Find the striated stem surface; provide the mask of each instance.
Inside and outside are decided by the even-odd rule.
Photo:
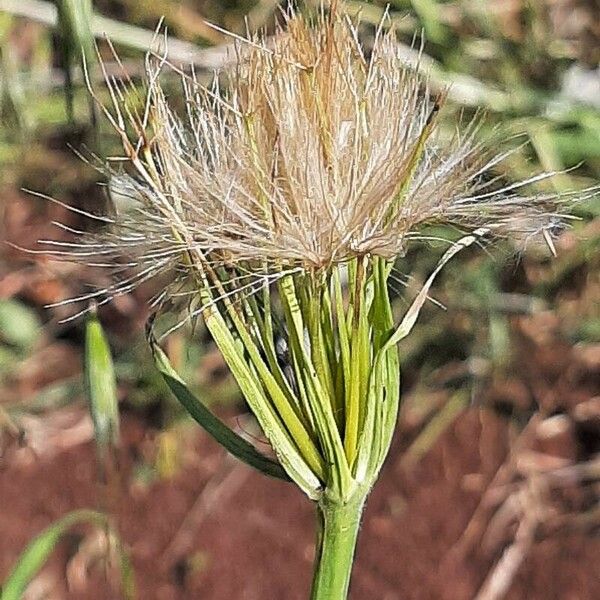
[[[311,600],[346,600],[348,592],[356,544],[358,534],[365,501],[365,497],[361,494],[346,503],[337,502],[327,499],[318,503],[318,514],[319,524],[312,589]]]

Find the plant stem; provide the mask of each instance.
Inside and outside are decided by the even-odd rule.
[[[346,600],[349,586],[356,543],[366,496],[362,493],[352,497],[350,501],[344,503],[330,499],[321,500],[318,505],[319,528],[318,532],[311,600]]]

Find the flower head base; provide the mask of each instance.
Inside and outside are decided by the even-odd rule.
[[[199,304],[192,314],[201,314],[287,473],[313,499],[327,494],[344,499],[371,487],[389,448],[399,401],[399,362],[395,344],[411,330],[435,275],[454,254],[486,233],[521,235],[546,232],[556,224],[550,196],[520,197],[516,192],[524,183],[494,190],[495,181],[483,175],[501,159],[487,158],[475,140],[476,124],[447,143],[437,136],[436,121],[443,96],[432,98],[423,79],[404,65],[392,33],[379,30],[368,56],[360,45],[356,25],[336,8],[310,22],[290,11],[273,39],[253,38],[237,48],[239,56],[222,93],[218,77],[210,88],[202,87],[194,77],[183,76],[187,113],[182,120],[170,106],[158,82],[160,62],[149,60],[148,93],[139,114],[128,100],[127,85],[109,82],[115,110],[103,109],[119,133],[134,174],[113,174],[112,190],[135,199],[133,212],[117,218],[103,238],[84,240],[75,251],[79,256],[129,254],[140,269],[105,292],[105,300],[162,271],[173,270]],[[387,285],[393,262],[426,223],[452,223],[471,233],[449,248],[400,324],[394,324]],[[286,365],[282,365],[276,349],[278,337],[286,342]],[[161,299],[175,296],[168,290]]]

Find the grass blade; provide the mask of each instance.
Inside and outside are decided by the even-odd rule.
[[[233,431],[218,418],[191,392],[172,367],[166,355],[154,339],[150,337],[150,343],[156,365],[171,391],[196,422],[223,447],[234,456],[243,462],[267,475],[284,480],[290,481],[289,477],[280,464],[257,451],[253,446]]]
[[[84,60],[89,60],[93,58],[94,54],[94,37],[92,32],[91,25],[93,14],[92,0],[59,0],[57,4],[58,10],[58,21],[59,27],[63,36],[63,43],[68,46],[68,52],[71,58],[80,57]]]
[[[91,28],[93,13],[92,0],[58,0],[57,5],[57,22],[60,33],[60,50],[62,55],[65,84],[64,88],[67,112],[70,123],[74,123],[74,102],[73,69],[76,63],[87,64],[94,58],[94,38]],[[95,119],[93,112],[91,113],[92,123]]]
[[[79,510],[68,514],[48,527],[34,539],[30,542],[17,561],[13,569],[4,583],[1,595],[1,600],[21,600],[27,587],[44,564],[65,533],[74,525],[84,522],[89,522],[101,526],[107,526],[106,516],[101,513],[90,510]]]
[[[98,451],[104,465],[109,458],[111,452],[117,448],[119,443],[119,415],[116,384],[112,359],[109,346],[103,330],[96,316],[91,316],[86,325],[84,369],[89,401],[90,410],[94,426],[95,436]]]

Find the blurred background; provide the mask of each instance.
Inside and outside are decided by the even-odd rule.
[[[107,156],[118,152],[118,141],[90,101],[79,64],[86,53],[92,85],[103,96],[102,73],[95,58],[94,39],[110,76],[119,71],[105,39],[110,38],[134,83],[139,83],[144,54],[161,17],[168,29],[170,56],[176,64],[193,62],[202,77],[227,61],[230,39],[206,24],[206,20],[236,32],[274,29],[280,2],[269,0],[0,0],[0,237],[10,244],[0,244],[0,582],[31,538],[69,511],[83,507],[107,510],[132,562],[138,599],[301,599],[307,597],[314,551],[312,506],[294,487],[261,476],[234,462],[187,417],[156,373],[143,336],[148,300],[160,289],[151,281],[99,310],[114,355],[121,423],[116,472],[106,482],[98,468],[82,373],[84,320],[62,321],[83,307],[68,305],[46,307],[108,283],[107,273],[32,253],[43,239],[68,241],[70,234],[53,223],[89,229],[90,221],[63,205],[102,215],[108,209],[103,177],[77,154]],[[355,599],[600,599],[600,204],[591,196],[575,206],[575,219],[556,241],[556,259],[544,243],[518,247],[505,244],[465,252],[445,269],[433,294],[448,310],[429,303],[410,337],[402,343],[403,403],[395,442],[380,482],[368,503],[350,595]],[[487,114],[481,137],[499,132],[515,150],[498,172],[508,183],[542,171],[560,171],[531,190],[560,192],[596,186],[600,175],[600,2],[596,0],[397,0],[390,3],[387,26],[393,25],[408,62],[426,70],[433,89],[450,88],[442,126],[449,132],[481,111]],[[106,535],[84,525],[66,535],[28,588],[26,599],[119,598],[122,592],[107,559]],[[165,343],[170,359],[191,387],[234,428],[263,443],[222,360],[201,326],[172,335]],[[397,314],[434,266],[443,248],[415,246],[398,264]],[[361,34],[368,49],[386,3],[347,2],[348,9],[362,16]],[[180,90],[176,75],[169,90],[176,102]],[[316,2],[302,2],[300,11],[315,11]],[[25,192],[49,195],[61,204]]]

